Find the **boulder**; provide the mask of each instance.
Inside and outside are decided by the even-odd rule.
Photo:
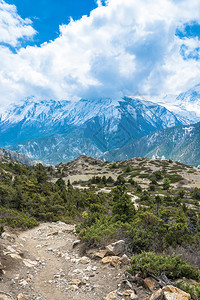
[[[149,300],[164,300],[162,289],[160,289],[158,290],[152,294]]]
[[[124,240],[120,240],[107,246],[106,249],[108,254],[116,256],[122,254],[125,250],[125,242]]]
[[[171,285],[170,285],[163,287],[162,291],[164,296],[164,300],[190,300],[191,298],[190,294],[187,293]]]
[[[121,264],[120,260],[118,256],[107,256],[103,258],[102,261],[103,264],[109,263],[111,266],[116,267],[121,265]]]
[[[191,298],[190,294],[187,293],[171,285],[169,285],[164,287],[163,286],[162,290],[160,289],[151,295],[150,300],[190,300]]]
[[[128,265],[130,262],[130,260],[126,254],[125,254],[119,259],[122,264],[124,265]]]
[[[95,252],[93,256],[95,257],[93,258],[101,258],[101,259],[105,257],[107,252],[107,250],[100,250],[96,252]]]
[[[149,277],[147,278],[145,278],[144,281],[145,286],[151,291],[153,292],[156,288],[158,286],[157,282],[153,279]]]

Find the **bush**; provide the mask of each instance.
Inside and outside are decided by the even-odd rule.
[[[155,171],[153,174],[154,177],[158,180],[162,179],[163,177],[162,172],[160,171]]]
[[[163,254],[156,254],[152,252],[143,252],[140,254],[134,255],[131,260],[131,268],[128,272],[132,273],[141,271],[145,276],[149,276],[153,275],[155,276],[159,276],[164,273],[171,279],[175,279],[185,277],[189,279],[200,280],[200,271],[198,267],[187,263],[182,259],[182,255],[175,256],[174,254],[171,256],[166,256]]]
[[[101,219],[97,220],[96,221],[92,226],[84,228],[82,225],[76,226],[76,231],[84,242],[86,242],[88,246],[93,246],[104,247],[113,240],[118,239],[124,238],[124,237],[126,230],[126,224],[122,224],[121,222],[114,222],[112,218],[108,218],[102,217]]]
[[[170,182],[169,178],[165,178],[163,182],[163,189],[165,190],[169,190],[170,186]]]
[[[132,170],[130,166],[131,165],[127,165],[126,170],[125,168],[125,173],[130,173]]]
[[[196,300],[200,299],[200,286],[199,286],[196,284],[193,285],[185,282],[183,281],[180,281],[176,282],[176,287],[177,287],[186,292],[187,293],[188,293],[193,297],[191,298]]]

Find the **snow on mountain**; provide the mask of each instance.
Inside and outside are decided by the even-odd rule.
[[[169,110],[173,112],[179,117],[181,121],[187,123],[185,124],[190,124],[199,122],[200,120],[200,83],[192,88],[185,92],[177,96],[173,95],[167,95],[162,99],[155,102],[157,103],[164,106],[165,107]]]
[[[84,100],[73,102],[64,100],[60,101],[51,100],[45,101],[39,101],[33,98],[29,99],[17,105],[10,106],[2,110],[0,117],[0,146],[23,152],[36,159],[46,158],[47,163],[49,154],[51,157],[51,163],[58,160],[56,157],[56,152],[59,148],[59,160],[66,161],[75,158],[83,152],[88,155],[99,155],[108,150],[122,147],[131,141],[157,130],[182,124],[183,122],[178,119],[175,114],[169,111],[165,108],[155,103],[128,97],[118,100],[106,99]]]

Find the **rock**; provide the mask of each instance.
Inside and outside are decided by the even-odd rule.
[[[134,291],[130,289],[131,290],[126,290],[123,292],[123,296],[130,296],[131,294],[135,294],[135,292]]]
[[[102,261],[103,264],[110,263],[111,261],[111,256],[107,256],[103,258]]]
[[[191,298],[190,294],[187,293],[173,286],[169,285],[164,287],[163,287],[162,291],[164,296],[164,300],[180,300],[178,299],[185,300],[190,300]]]
[[[25,265],[26,266],[30,268],[36,266],[37,265],[37,261],[32,261],[29,259],[24,259],[23,262]]]
[[[116,255],[114,256],[121,254],[125,251],[125,242],[124,240],[120,240],[116,242],[111,244],[106,247],[107,252],[111,255]]]
[[[164,300],[162,289],[160,289],[158,290],[152,294],[149,300]]]
[[[6,240],[13,241],[14,240],[14,236],[13,238],[9,233],[5,232],[3,232],[1,236],[1,238],[5,239]]]
[[[74,286],[74,285],[79,287],[81,284],[81,280],[79,279],[73,279],[70,283],[70,285]]]
[[[9,247],[8,245],[7,250],[12,253],[16,253],[19,254],[17,250],[10,246]]]
[[[21,293],[17,296],[17,300],[26,300],[26,297]]]
[[[116,256],[112,256],[111,258],[110,265],[114,267],[118,267],[122,264],[121,263],[119,259],[120,258]]]
[[[73,242],[72,247],[73,248],[74,248],[80,244],[81,242],[81,240],[77,240]]]
[[[121,264],[121,263],[118,256],[107,256],[103,258],[101,259],[103,260],[101,260],[103,264],[109,264],[110,262],[111,265],[116,264]]]
[[[71,290],[75,291],[76,290],[79,288],[77,285],[71,285]]]
[[[131,300],[138,300],[139,299],[137,295],[136,296],[135,292],[131,294],[130,297]]]
[[[164,287],[163,286],[162,290],[160,289],[151,295],[150,300],[190,300],[191,298],[190,294],[187,293],[173,286],[169,285]]]
[[[107,252],[107,250],[100,250],[96,252],[95,252],[93,256],[95,258],[102,258],[100,259],[104,258]]]
[[[2,292],[0,292],[0,299],[3,300],[13,300],[13,299],[9,294]]]
[[[21,279],[23,280],[20,280],[19,284],[24,287],[29,284],[28,283],[25,279]]]
[[[88,257],[84,256],[80,258],[79,261],[79,262],[83,264],[87,264],[90,263],[90,259]]]
[[[132,289],[132,284],[127,280],[123,280],[120,285],[121,289]]]
[[[54,231],[49,233],[48,232],[47,236],[53,236],[58,235],[59,232],[58,231]]]
[[[157,286],[157,282],[151,278],[145,278],[144,281],[145,286],[151,291],[153,292]]]
[[[83,285],[86,285],[89,278],[85,277],[87,278],[79,279],[72,279],[70,283],[70,285],[79,287]]]
[[[14,259],[16,259],[21,260],[22,258],[19,254],[13,253],[9,253],[8,255],[12,257]]]
[[[122,264],[121,263],[118,256],[107,256],[102,259],[102,263],[105,264],[109,263],[109,264],[114,267],[118,267]]]
[[[34,278],[32,274],[28,274],[27,278],[30,280],[34,280],[32,279]]]
[[[128,265],[130,262],[130,260],[126,254],[125,254],[119,259],[122,264],[124,265]]]
[[[112,300],[113,298],[113,300],[117,299],[117,290],[111,292],[106,296],[105,300]]]

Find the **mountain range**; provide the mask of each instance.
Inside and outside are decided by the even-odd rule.
[[[98,157],[107,151],[125,146],[132,141],[147,135],[152,132],[169,127],[180,125],[185,122],[161,105],[148,101],[126,97],[119,100],[106,99],[82,100],[76,102],[51,100],[47,101],[38,101],[33,98],[14,106],[10,106],[5,109],[0,116],[0,146],[23,153],[32,159],[41,160],[50,164],[56,164],[62,161],[69,161],[83,154]]]
[[[163,130],[157,131],[134,141],[123,147],[119,149],[109,151],[102,156],[101,158],[108,161],[117,160],[126,160],[131,158],[137,156],[152,158],[152,157],[159,158],[169,159],[187,164],[196,166],[200,164],[200,122],[193,125],[183,125],[165,129]]]
[[[31,98],[14,105],[10,105],[2,109],[0,116],[0,147],[20,152],[24,154],[31,159],[36,160],[43,161],[48,164],[56,164],[73,160],[83,154],[94,157],[100,157],[106,160],[117,160],[128,159],[135,156],[164,156],[169,159],[174,159],[186,163],[196,165],[200,164],[199,157],[199,130],[200,112],[200,85],[198,85],[188,91],[177,96],[169,96],[155,102],[145,100],[140,97],[126,97],[117,100],[109,99],[95,99],[91,100],[83,99],[75,102],[64,100],[60,101],[50,100],[42,100]]]
[[[196,123],[200,121],[200,83],[187,91],[180,94],[178,96],[172,95],[165,96],[163,99],[154,99],[157,103],[165,107],[169,110],[175,113],[179,117],[184,119],[188,124],[192,124]]]

